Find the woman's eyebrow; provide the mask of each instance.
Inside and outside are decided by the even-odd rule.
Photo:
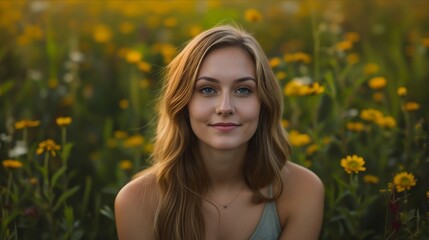
[[[217,79],[212,77],[205,76],[201,76],[197,78],[197,81],[202,80],[204,80],[212,82],[221,82]],[[249,81],[255,81],[256,83],[256,81],[253,77],[247,76],[246,77],[242,77],[234,80],[234,82],[242,82],[251,80]]]

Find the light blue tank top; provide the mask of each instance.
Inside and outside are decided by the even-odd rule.
[[[275,240],[279,239],[281,232],[281,228],[278,215],[276,206],[275,201],[265,203],[263,213],[256,228],[256,229],[250,238],[250,240]],[[272,190],[270,186],[269,194],[272,195]]]

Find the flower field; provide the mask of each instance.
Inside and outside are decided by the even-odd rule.
[[[219,23],[238,24],[255,36],[266,52],[273,70],[284,92],[285,103],[283,125],[287,131],[293,148],[291,160],[315,172],[325,184],[325,215],[320,239],[429,239],[429,107],[429,3],[425,1],[376,0],[372,1],[205,1],[190,0],[174,1],[22,1],[2,0],[0,4],[0,162],[0,239],[116,239],[113,206],[116,193],[134,174],[148,166],[154,128],[154,106],[164,68],[191,37]]]

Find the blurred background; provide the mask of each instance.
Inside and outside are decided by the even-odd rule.
[[[252,1],[192,1],[100,1],[24,1],[0,0],[0,127],[1,239],[116,239],[113,204],[116,193],[137,172],[147,167],[152,147],[154,107],[164,68],[188,41],[202,31],[222,23],[237,24],[253,34],[265,50],[273,70],[284,92],[285,109],[283,123],[293,146],[292,161],[311,169],[324,181],[326,190],[325,216],[321,239],[429,239],[429,196],[428,103],[429,99],[429,3],[425,1],[374,0],[370,1],[282,1],[278,0]]]

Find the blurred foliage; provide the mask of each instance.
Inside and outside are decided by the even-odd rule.
[[[0,168],[1,239],[116,239],[113,206],[115,194],[134,174],[148,165],[147,160],[152,148],[154,104],[164,67],[187,41],[201,31],[221,23],[237,23],[256,36],[267,53],[272,67],[285,93],[284,125],[294,146],[292,160],[313,170],[324,181],[326,194],[324,224],[320,239],[429,239],[429,189],[428,178],[429,152],[428,147],[429,111],[427,107],[429,82],[429,4],[425,1],[376,0],[372,1],[85,1],[4,1],[0,3],[0,159],[4,165]]]

